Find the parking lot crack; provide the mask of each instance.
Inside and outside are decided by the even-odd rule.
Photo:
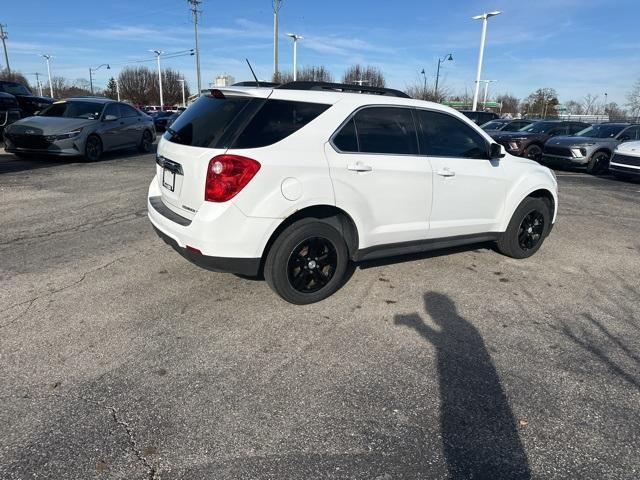
[[[28,313],[36,301],[56,294],[77,286],[83,282],[89,275],[105,269],[111,266],[121,260],[132,257],[134,255],[128,255],[126,256],[119,257],[103,265],[83,273],[80,278],[68,284],[45,293],[28,300],[20,302],[5,309],[1,312],[4,313],[21,306],[27,305],[22,312],[4,324],[0,324],[0,330],[15,323]]]
[[[129,448],[135,456],[144,466],[147,471],[148,477],[149,480],[159,480],[160,477],[154,466],[153,468],[140,449],[136,440],[132,427],[125,421],[120,418],[118,411],[115,407],[109,407],[111,415],[115,423],[124,429],[128,437]]]

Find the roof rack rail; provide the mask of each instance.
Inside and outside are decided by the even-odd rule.
[[[286,83],[274,88],[289,90],[304,90],[327,91],[336,91],[358,93],[374,94],[384,96],[389,96],[405,98],[410,98],[410,96],[403,92],[398,90],[385,88],[339,83],[308,81],[295,81],[293,82]]]
[[[255,82],[257,81],[241,81],[233,84],[230,86],[237,86],[260,87],[266,87],[270,88],[277,87],[280,85],[279,83],[263,81]]]

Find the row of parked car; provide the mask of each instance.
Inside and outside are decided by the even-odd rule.
[[[550,166],[562,167],[585,166],[588,173],[597,175],[609,171],[616,176],[623,177],[640,174],[640,125],[624,122],[592,124],[574,121],[548,120],[537,121],[524,119],[509,120],[505,119],[494,119],[480,126],[497,142],[503,145],[510,154],[528,158]]]

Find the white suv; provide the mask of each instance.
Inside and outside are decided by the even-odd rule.
[[[551,230],[557,213],[557,183],[553,172],[535,162],[505,154],[504,149],[462,114],[438,104],[414,100],[399,91],[296,81],[276,88],[224,87],[200,98],[177,119],[159,142],[156,173],[148,192],[148,217],[160,236],[188,260],[210,270],[265,277],[273,290],[290,303],[305,304],[320,301],[341,288],[349,263],[478,242],[495,241],[502,254],[522,259],[535,253]]]

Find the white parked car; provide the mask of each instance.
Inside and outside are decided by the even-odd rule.
[[[622,179],[633,178],[640,178],[640,141],[636,141],[634,142],[628,142],[620,144],[616,149],[610,161],[609,169],[614,176]]]
[[[297,81],[277,88],[224,87],[200,98],[179,117],[159,142],[156,175],[148,189],[148,218],[162,238],[193,263],[212,270],[254,276],[263,274],[271,288],[290,303],[305,304],[325,299],[341,287],[349,263],[478,242],[495,241],[500,252],[513,258],[526,258],[537,251],[553,226],[557,209],[557,183],[553,172],[535,162],[511,156],[465,116],[443,105],[411,99],[399,91]]]

